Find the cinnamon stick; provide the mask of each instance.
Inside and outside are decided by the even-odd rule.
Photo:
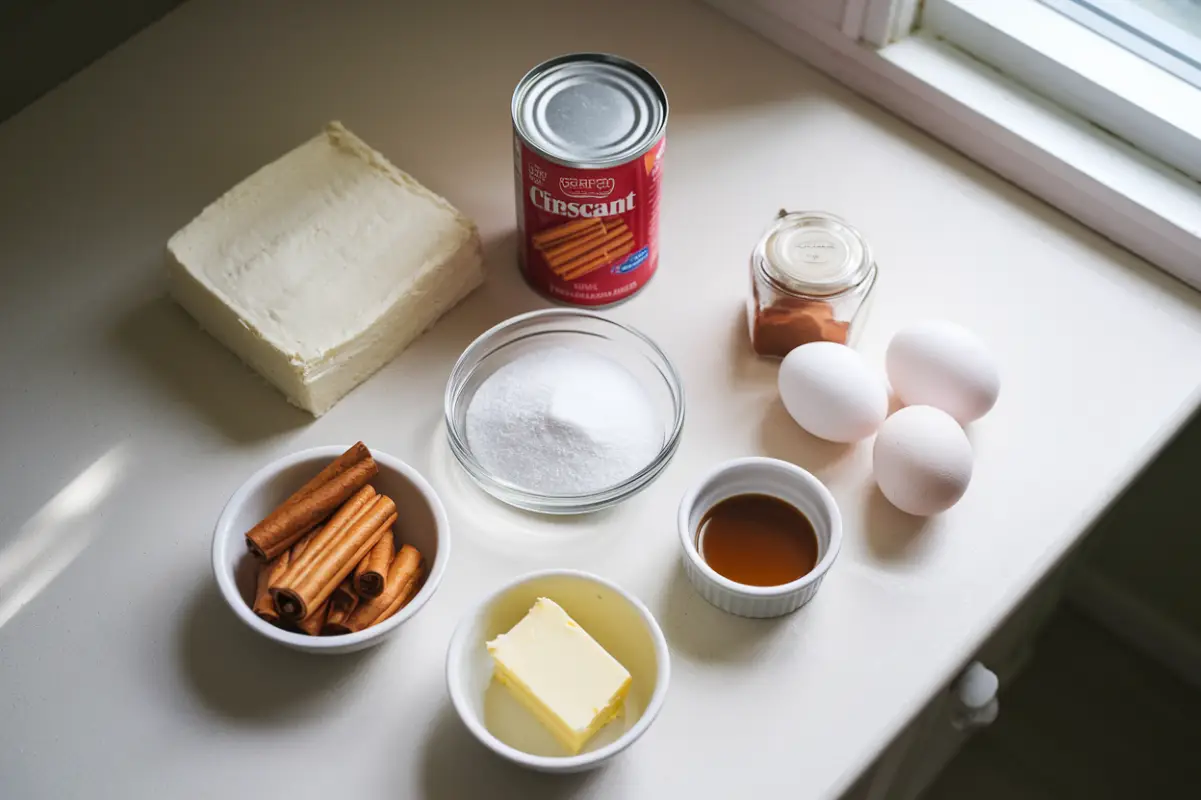
[[[324,468],[284,502],[290,502],[310,494],[313,490],[344,473],[357,463],[371,457],[371,453],[363,442],[359,441]]]
[[[369,485],[363,487],[357,492],[341,507],[334,514],[322,528],[318,529],[300,554],[295,554],[287,572],[274,587],[288,583],[289,578],[306,570],[322,556],[371,505],[377,496],[375,489]]]
[[[365,447],[360,448],[356,445],[306,484],[249,531],[246,535],[247,548],[260,560],[270,560],[289,548],[309,530],[326,518],[378,473],[378,466]],[[316,480],[324,475],[332,476],[318,485]]]
[[[331,602],[327,601],[316,607],[314,611],[306,617],[296,623],[297,628],[302,632],[311,636],[316,636],[320,634],[326,622]]]
[[[623,244],[597,258],[592,261],[581,264],[572,271],[562,271],[558,273],[560,278],[567,281],[574,281],[594,271],[613,263],[633,250],[632,233],[629,239]]]
[[[362,561],[357,565],[354,575],[354,587],[359,597],[368,598],[378,596],[383,590],[388,574],[388,569],[393,559],[394,553],[394,533],[389,530]]]
[[[544,258],[550,263],[564,260],[587,250],[606,239],[607,232],[603,227],[599,227],[582,235],[570,237],[542,250]]]
[[[606,257],[615,249],[633,240],[633,235],[627,227],[622,226],[597,243],[593,243],[590,247],[583,248],[571,253],[564,253],[561,258],[553,259],[547,259],[552,271],[559,273],[572,271],[579,264],[593,260],[599,257]]]
[[[624,226],[611,234],[600,244],[562,261],[551,263],[552,270],[561,275],[572,272],[581,267],[599,259],[603,261],[611,260],[613,251],[633,241],[633,233]]]
[[[386,496],[378,495],[347,525],[334,526],[333,521],[323,529],[322,535],[312,541],[300,559],[288,569],[277,585],[271,587],[281,618],[292,620],[304,619],[315,608],[327,600],[341,582],[346,579],[396,520],[395,503]]]
[[[369,599],[364,599],[348,618],[345,624],[349,631],[355,632],[383,621],[397,612],[411,597],[418,585],[422,568],[422,558],[420,552],[411,545],[406,544],[399,551],[391,564],[384,590],[379,596]]]
[[[289,552],[291,561],[299,559],[313,538],[321,532],[321,526],[315,526],[292,546]]]
[[[354,588],[353,582],[353,578],[347,578],[340,583],[331,596],[331,601],[338,601],[344,603],[357,604],[359,597]]]
[[[601,219],[594,218],[583,218],[575,220],[535,233],[531,238],[532,243],[537,247],[542,247],[558,240],[566,238],[583,230],[596,226],[602,225]]]
[[[270,584],[280,576],[287,568],[291,556],[290,551],[286,551],[272,561],[260,564],[258,568],[256,592],[253,608],[254,613],[268,623],[275,624],[279,623],[279,616],[269,590]]]
[[[379,624],[394,615],[407,605],[412,596],[420,589],[424,575],[424,567],[419,564],[414,576],[404,585],[390,606],[370,624],[375,625]]]
[[[349,579],[344,581],[332,595],[329,601],[329,611],[324,625],[321,630],[321,635],[325,636],[346,634],[351,632],[345,625],[346,620],[358,605],[359,597],[353,592],[352,583]]]
[[[603,236],[589,240],[590,246],[584,247],[567,247],[561,250],[556,250],[555,254],[548,253],[544,254],[548,262],[554,271],[560,271],[576,262],[590,260],[612,248],[617,244],[632,238],[632,233],[623,221],[619,221],[606,229]]]

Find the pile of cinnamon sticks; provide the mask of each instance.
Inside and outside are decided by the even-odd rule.
[[[608,265],[629,253],[634,248],[633,235],[623,219],[616,217],[578,219],[535,233],[532,238],[534,246],[539,250],[547,264],[558,277],[567,281],[574,281]]]
[[[397,552],[393,525],[397,519],[395,501],[372,488],[368,482],[378,474],[378,466],[365,445],[359,441],[288,498],[245,535],[248,549],[260,562],[253,610],[259,617],[277,626],[313,635],[338,635],[356,632],[387,619],[401,609],[418,590],[423,574],[422,556],[417,549],[405,543]]]

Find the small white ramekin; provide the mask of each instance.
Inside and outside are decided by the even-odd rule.
[[[837,557],[842,541],[842,520],[837,504],[827,488],[809,472],[788,462],[762,457],[747,457],[724,462],[707,475],[682,498],[678,514],[678,528],[686,573],[693,586],[704,599],[726,612],[746,617],[760,618],[781,616],[797,610],[815,595],[823,578]],[[704,561],[697,548],[696,538],[700,523],[706,512],[722,500],[739,494],[763,494],[773,496],[791,504],[804,513],[813,524],[818,540],[818,562],[812,571],[795,581],[778,586],[761,587],[737,583],[719,574]]]

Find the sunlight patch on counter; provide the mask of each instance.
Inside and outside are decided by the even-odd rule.
[[[112,493],[129,463],[126,445],[116,445],[73,479],[20,528],[13,540],[0,553],[0,628],[4,625],[44,589],[83,552],[99,530],[92,515],[99,505]]]

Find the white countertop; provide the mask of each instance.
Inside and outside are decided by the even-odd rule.
[[[5,797],[477,797],[639,797],[832,796],[845,787],[1062,555],[1196,405],[1201,372],[1201,297],[702,7],[686,4],[524,2],[404,11],[402,4],[194,0],[0,127],[0,617],[0,781]],[[644,63],[662,79],[672,103],[663,203],[661,275],[611,316],[642,328],[672,356],[687,385],[688,419],[677,458],[649,490],[612,512],[561,522],[500,508],[467,483],[447,452],[440,423],[443,384],[455,357],[476,334],[509,315],[544,305],[516,275],[508,96],[521,73],[546,56],[579,49],[614,50]],[[316,423],[287,404],[164,297],[162,254],[167,237],[231,184],[311,135],[335,117],[478,221],[488,250],[489,282],[390,365]],[[749,248],[779,207],[830,209],[859,226],[876,249],[882,273],[860,348],[878,362],[893,330],[930,315],[965,322],[993,345],[1005,375],[999,406],[969,431],[978,458],[972,487],[957,508],[924,524],[894,511],[870,488],[870,448],[821,444],[794,427],[774,395],[775,367],[750,353],[741,313]],[[360,439],[416,464],[442,493],[453,523],[454,555],[440,593],[387,646],[326,660],[285,651],[255,637],[221,604],[209,572],[210,530],[225,499],[262,462],[302,447]],[[445,694],[443,660],[454,623],[473,601],[509,577],[549,565],[590,569],[640,594],[663,625],[673,652],[673,680],[664,711],[645,737],[609,768],[564,780],[523,772],[488,754],[459,723]],[[725,616],[695,595],[678,567],[675,508],[687,485],[717,461],[754,453],[793,460],[826,480],[842,506],[847,534],[842,554],[814,602],[794,616],[766,623]]]

